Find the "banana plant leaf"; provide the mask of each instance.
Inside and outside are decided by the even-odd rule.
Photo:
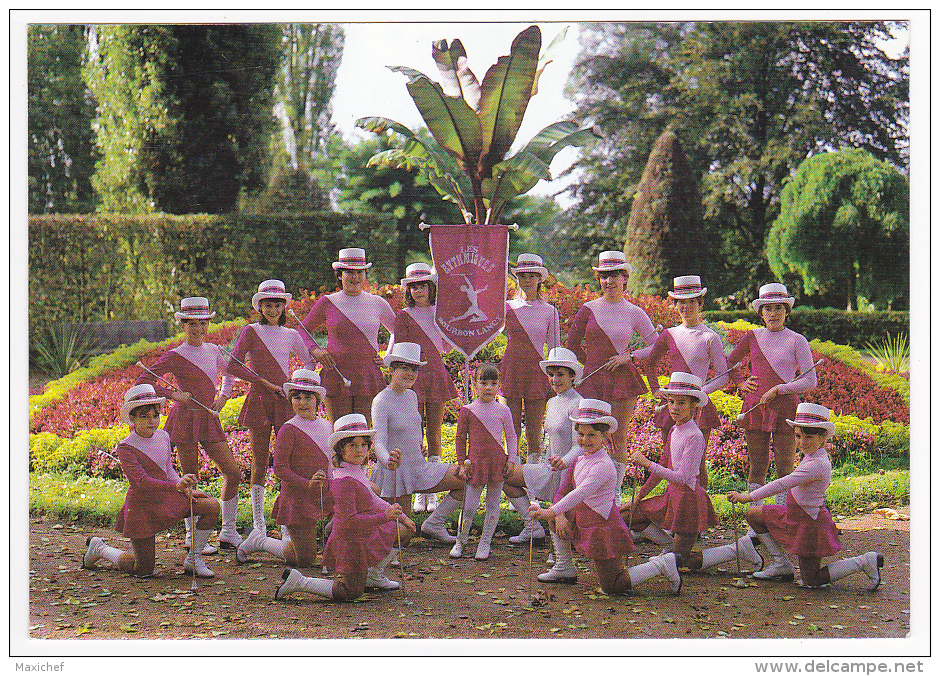
[[[449,96],[463,98],[473,111],[478,111],[481,92],[481,86],[475,75],[467,66],[467,54],[461,42],[458,38],[448,46],[447,41],[443,39],[432,44],[432,57],[437,64],[443,78],[442,87],[445,94]]]
[[[535,96],[538,92],[538,82],[546,66],[554,60],[555,54],[564,40],[567,33],[568,27],[566,27],[555,37],[540,57],[538,63],[533,83],[531,96]]]

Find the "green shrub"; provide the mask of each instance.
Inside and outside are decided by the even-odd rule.
[[[77,476],[85,474],[90,456],[100,451],[110,454],[118,443],[130,433],[127,424],[109,429],[96,429],[81,431],[73,439],[63,439],[47,432],[29,435],[29,461],[30,471],[39,472],[55,472],[70,471]]]

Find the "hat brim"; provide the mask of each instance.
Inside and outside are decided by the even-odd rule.
[[[355,265],[344,263],[338,261],[332,263],[332,267],[334,271],[343,269],[356,270],[366,270],[372,267],[373,263],[370,262],[362,265]]]
[[[434,273],[422,277],[412,278],[404,278],[400,280],[400,285],[404,288],[411,284],[420,283],[432,283],[436,285],[438,284],[438,274]]]
[[[835,424],[831,422],[823,423],[824,422],[810,424],[806,423],[800,423],[786,418],[785,421],[791,428],[797,426],[804,427],[825,429],[827,432],[826,440],[832,437],[836,430]]]
[[[632,264],[628,263],[624,263],[616,266],[610,266],[602,268],[592,266],[592,269],[596,272],[612,272],[620,270],[626,270],[628,274],[632,274],[633,268]]]
[[[136,408],[152,404],[160,404],[161,408],[166,401],[166,397],[155,397],[153,398],[136,400],[126,403],[121,407],[120,414],[121,420],[126,424],[130,425],[129,413]]]
[[[292,294],[287,292],[283,293],[272,292],[264,293],[259,292],[253,295],[251,303],[255,310],[260,312],[259,305],[261,300],[267,299],[272,300],[280,300],[288,304],[292,299]]]
[[[426,365],[426,361],[415,360],[391,353],[387,353],[383,358],[383,360],[385,367],[389,368],[393,362],[399,362],[414,365],[420,367]]]
[[[326,390],[324,386],[294,384],[289,381],[283,384],[282,388],[289,399],[292,390],[307,391],[316,394],[321,402],[323,401],[326,395]]]
[[[569,419],[576,424],[606,424],[610,427],[608,431],[612,433],[617,431],[618,426],[618,421],[612,416],[603,416],[596,418],[580,418],[576,416],[569,416]]]
[[[769,304],[785,303],[792,309],[795,299],[792,297],[784,297],[786,298],[764,299],[757,298],[751,302],[751,306],[754,311],[759,313],[762,306]]]
[[[203,314],[195,315],[184,312],[174,312],[175,319],[178,321],[182,319],[211,319],[216,316],[216,312],[214,311],[208,314]]]
[[[358,436],[368,436],[371,440],[374,436],[375,432],[374,428],[366,430],[345,430],[331,433],[328,440],[328,445],[330,449],[334,448],[337,442],[343,439]]]
[[[540,370],[547,376],[547,368],[551,366],[556,366],[568,368],[574,371],[574,385],[579,384],[583,375],[583,367],[580,363],[564,360],[543,360],[539,362]]]
[[[521,270],[517,268],[510,268],[510,272],[515,278],[520,273],[526,273],[535,272],[539,273],[542,282],[546,281],[549,274],[547,268],[540,266],[528,266]]]
[[[680,395],[689,396],[698,399],[698,407],[705,406],[709,400],[708,394],[701,391],[685,390],[672,390],[665,388],[660,388],[660,393],[666,395]]]
[[[677,294],[671,291],[667,291],[667,294],[670,298],[678,300],[679,299],[689,299],[698,297],[703,296],[707,293],[707,287],[703,287],[699,292]]]

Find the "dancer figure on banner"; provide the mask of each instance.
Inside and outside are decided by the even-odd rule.
[[[478,302],[479,294],[486,290],[489,286],[485,286],[478,290],[473,287],[468,275],[462,274],[460,276],[464,277],[466,283],[459,286],[460,290],[466,293],[470,303],[470,307],[467,312],[459,316],[452,318],[451,322],[467,319],[471,322],[476,322],[487,321],[488,317],[480,308]]]

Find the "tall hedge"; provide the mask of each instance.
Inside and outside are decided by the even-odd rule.
[[[266,278],[282,279],[291,293],[335,287],[335,277],[330,264],[341,247],[362,246],[373,263],[369,278],[378,283],[394,282],[397,237],[394,219],[386,216],[316,212],[304,214],[264,215],[94,215],[38,215],[29,217],[29,288],[30,332],[52,323],[131,319],[166,319],[184,296],[204,295],[223,319],[246,316],[258,284]]]

